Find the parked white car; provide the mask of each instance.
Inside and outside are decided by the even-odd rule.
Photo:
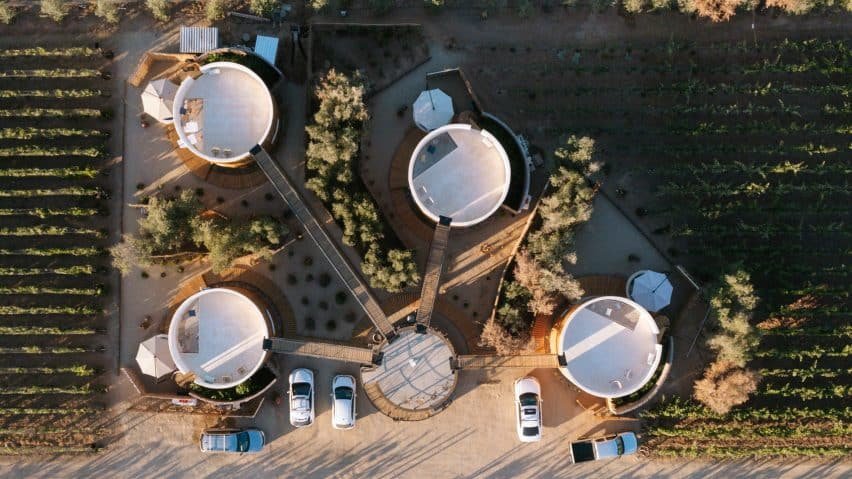
[[[204,431],[200,439],[200,448],[202,452],[246,453],[256,453],[261,451],[265,443],[265,436],[262,430],[254,428],[246,429],[209,429]]]
[[[289,377],[289,383],[290,423],[295,427],[305,427],[313,424],[315,416],[314,400],[315,396],[314,372],[309,369],[304,368],[300,368],[292,371]]]
[[[541,388],[537,379],[533,377],[524,377],[514,381],[514,392],[516,419],[516,426],[519,439],[523,442],[532,442],[539,441],[542,436]]]
[[[337,375],[333,378],[332,385],[332,426],[336,429],[349,429],[354,428],[356,419],[356,382],[354,377],[349,375]]]

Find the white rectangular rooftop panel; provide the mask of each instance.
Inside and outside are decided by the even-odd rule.
[[[256,54],[268,62],[270,65],[275,66],[279,41],[277,37],[258,35],[256,39],[254,50]]]
[[[214,27],[191,27],[181,26],[180,33],[180,53],[205,53],[219,48],[218,28]]]

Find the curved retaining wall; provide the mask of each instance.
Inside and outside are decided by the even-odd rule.
[[[619,406],[615,406],[611,400],[607,400],[607,407],[610,413],[617,415],[621,415],[626,414],[646,405],[657,395],[668,376],[670,371],[674,356],[674,341],[673,336],[668,335],[668,352],[663,369],[653,388],[644,395],[635,401]]]

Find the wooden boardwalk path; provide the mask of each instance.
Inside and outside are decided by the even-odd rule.
[[[307,356],[368,365],[374,364],[374,353],[372,349],[343,345],[312,340],[308,341],[280,338],[266,338],[263,344],[264,349],[275,353]]]
[[[505,356],[491,355],[461,355],[456,357],[454,361],[454,369],[460,369],[516,368],[559,368],[559,363],[558,356],[553,354],[530,354],[528,355]]]
[[[436,226],[431,245],[425,271],[420,298],[420,303],[416,315],[416,323],[429,326],[434,309],[435,303],[439,290],[441,277],[442,275],[450,231],[450,227],[451,219],[442,216],[440,221]]]
[[[266,175],[276,190],[288,205],[296,217],[304,227],[307,234],[317,245],[330,264],[375,326],[386,338],[395,336],[395,329],[370,291],[367,285],[359,276],[345,258],[343,254],[331,240],[327,233],[321,226],[279,166],[261,146],[257,145],[250,151],[257,164]]]

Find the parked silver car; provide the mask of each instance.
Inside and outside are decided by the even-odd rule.
[[[265,444],[265,436],[262,430],[254,428],[246,429],[210,429],[203,432],[200,441],[200,448],[202,452],[248,453],[255,453],[260,452]]]
[[[289,377],[290,424],[296,427],[305,427],[313,424],[315,416],[315,387],[313,370],[304,368],[300,368],[292,371]]]
[[[356,417],[356,382],[354,377],[349,375],[337,375],[333,378],[332,385],[332,426],[336,429],[349,429],[354,428]]]

